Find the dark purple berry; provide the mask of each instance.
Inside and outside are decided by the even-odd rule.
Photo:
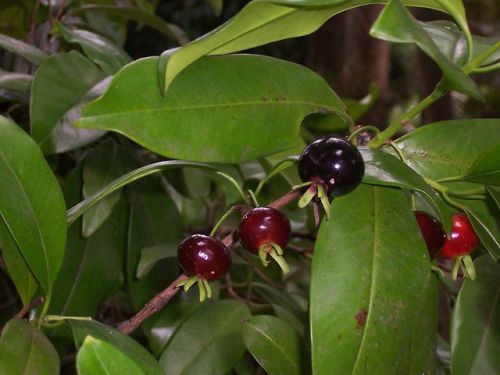
[[[199,234],[195,234],[185,239],[178,247],[178,259],[181,266],[188,276],[196,276],[209,281],[219,279],[225,275],[229,271],[231,264],[231,258],[230,253],[224,244],[215,238],[208,236]]]
[[[440,251],[442,247],[446,237],[445,233],[441,224],[437,219],[423,211],[415,211],[414,213],[418,223],[420,229],[425,241],[430,257],[434,258],[436,254]]]
[[[326,138],[315,141],[308,146],[300,156],[298,163],[298,169],[301,180],[305,182],[321,180],[327,188],[327,194],[331,197],[343,195],[352,191],[359,185],[363,177],[365,168],[363,159],[357,148],[350,143],[340,138]]]
[[[246,214],[240,223],[238,231],[241,243],[244,248],[254,253],[258,253],[259,249],[264,245],[273,243],[283,248],[287,245],[291,235],[291,228],[290,221],[283,213],[276,209],[268,207],[259,207],[253,209]]]

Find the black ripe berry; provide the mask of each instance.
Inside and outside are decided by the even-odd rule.
[[[443,245],[446,238],[443,228],[441,224],[437,219],[430,215],[424,212],[420,211],[415,211],[415,215],[420,229],[425,241],[430,257],[434,258],[436,254],[440,251]]]
[[[363,159],[357,148],[350,143],[340,138],[324,138],[316,141],[310,144],[303,152],[300,156],[298,163],[298,169],[300,177],[304,182],[314,181],[322,183],[326,189],[327,196],[334,197],[343,195],[352,191],[359,185],[363,177],[365,168]]]
[[[268,207],[257,207],[248,212],[243,218],[239,225],[238,232],[241,243],[244,248],[254,253],[258,254],[264,265],[268,265],[266,258],[268,254],[277,262],[285,273],[288,272],[288,267],[282,256],[283,252],[282,248],[287,245],[291,235],[291,228],[290,221],[283,213],[276,209]]]
[[[209,281],[219,279],[225,275],[229,271],[231,264],[231,258],[230,253],[224,244],[215,238],[208,236],[199,234],[195,234],[185,239],[178,247],[178,259],[181,266],[188,276],[194,276]]]

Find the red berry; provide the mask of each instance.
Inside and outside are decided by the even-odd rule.
[[[445,233],[441,224],[437,219],[430,215],[422,211],[416,211],[414,213],[421,231],[428,249],[430,257],[434,258],[437,252],[439,252],[446,238]]]
[[[327,194],[334,197],[346,194],[355,189],[360,183],[363,177],[365,169],[363,158],[357,148],[350,143],[340,138],[324,138],[316,141],[307,146],[299,158],[298,165],[298,171],[302,181],[307,182],[320,179],[327,188]]]
[[[259,249],[262,245],[273,243],[283,248],[287,245],[291,235],[291,228],[290,221],[283,213],[276,209],[268,207],[259,207],[253,209],[245,215],[240,223],[238,231],[241,243],[244,248],[254,253],[258,253]]]
[[[208,281],[219,279],[225,275],[229,270],[231,265],[231,258],[230,253],[224,244],[215,238],[205,235],[195,234],[185,239],[178,247],[178,259],[181,266],[188,276],[197,276]]]
[[[441,254],[442,258],[453,258],[471,253],[479,245],[479,240],[466,215],[462,213],[452,214],[452,232],[445,240]]]

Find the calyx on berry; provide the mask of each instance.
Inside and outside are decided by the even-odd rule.
[[[340,138],[331,137],[318,140],[308,145],[299,158],[298,163],[298,170],[301,180],[305,183],[300,186],[309,186],[299,202],[299,206],[303,207],[309,203],[316,195],[319,198],[327,214],[329,213],[329,198],[343,195],[352,191],[360,184],[364,174],[365,168],[363,159],[357,148],[347,141]]]
[[[419,226],[421,232],[423,236],[431,259],[433,259],[436,255],[441,249],[446,238],[446,236],[442,225],[436,218],[429,214],[425,212],[421,211],[415,211],[414,213]]]
[[[291,225],[289,220],[283,213],[276,209],[269,207],[257,207],[248,212],[241,221],[238,230],[239,237],[242,245],[244,248],[258,255],[263,265],[266,266],[270,263],[267,259],[268,254],[276,261],[284,273],[288,273],[289,268],[283,257],[283,249],[288,243],[291,236]]]
[[[469,254],[475,250],[479,244],[479,240],[465,213],[457,213],[452,215],[452,231],[445,241],[440,255],[444,258],[455,259],[454,265],[452,269],[452,279],[455,280],[457,276],[459,267],[461,268],[465,276],[471,279],[474,279],[476,274],[473,262]]]
[[[181,282],[178,287],[183,286],[185,291],[188,291],[191,286],[197,283],[199,289],[201,302],[207,298],[211,298],[212,292],[208,282],[222,278],[229,270],[231,265],[231,256],[229,251],[225,245],[220,241],[213,237],[200,234],[195,234],[185,239],[178,247],[178,260],[183,270],[189,278]]]

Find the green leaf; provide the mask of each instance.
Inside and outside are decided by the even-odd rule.
[[[129,201],[130,202],[126,274],[128,290],[134,308],[139,309],[152,297],[172,282],[179,275],[177,259],[158,261],[145,277],[138,279],[137,275],[142,249],[167,243],[180,244],[183,234],[182,221],[175,205],[171,198],[161,187],[158,180],[151,178],[135,185],[130,188]]]
[[[60,118],[55,126],[50,133],[39,145],[42,150],[45,154],[64,153],[84,146],[93,142],[105,134],[106,131],[81,129],[75,127],[74,122],[80,118],[83,105],[103,94],[111,81],[111,76],[95,84],[80,100],[79,102],[66,111],[66,113]]]
[[[118,146],[116,142],[110,140],[101,143],[91,151],[87,155],[84,161],[83,170],[83,197],[87,198],[97,192],[105,186],[124,174],[127,162],[125,157],[126,151]],[[119,200],[121,196],[121,191],[115,191],[83,214],[82,231],[83,237],[88,237],[92,235],[112,213],[113,208]]]
[[[50,295],[52,287],[63,260],[66,236],[65,203],[57,181],[37,146],[29,136],[15,124],[0,115],[0,182],[0,215],[3,219],[10,234],[16,243],[31,271],[46,293]]]
[[[244,50],[279,40],[307,35],[315,31],[327,20],[336,14],[361,5],[378,3],[378,0],[274,0],[254,0],[249,3],[236,15],[230,20],[215,30],[199,38],[177,51],[167,63],[164,59],[160,59],[158,67],[162,91],[166,90],[177,75],[189,65],[205,55],[213,55],[226,54]],[[429,7],[451,13],[459,25],[466,29],[465,14],[461,0],[417,0],[415,1],[406,1],[404,4]]]
[[[122,5],[118,6],[110,5],[86,5],[80,8],[74,9],[71,11],[75,14],[86,12],[101,12],[122,17],[131,20],[142,23],[158,31],[168,38],[177,41],[180,45],[185,44],[188,40],[184,32],[177,26],[173,24],[165,22],[162,18],[148,11],[134,7],[129,7]]]
[[[159,361],[164,371],[170,375],[189,374],[220,375],[230,370],[233,366],[244,354],[245,348],[241,335],[241,322],[251,316],[246,305],[233,300],[225,300],[213,303],[206,303],[190,316],[171,339],[165,350],[162,354]]]
[[[478,158],[465,175],[463,179],[467,181],[484,184],[500,186],[500,137],[499,139],[499,143],[495,146],[484,153]]]
[[[3,329],[0,341],[0,374],[26,374],[49,375],[59,374],[59,368],[60,362],[57,352],[51,343],[43,333],[25,320],[19,320],[13,319],[8,322]]]
[[[466,279],[459,294],[453,311],[451,329],[451,341],[452,353],[451,370],[454,375],[471,374],[495,374],[500,372],[500,346],[498,335],[500,328],[500,267],[498,263],[493,261],[487,256],[483,256],[475,260],[475,265],[477,272],[477,278],[473,281]]]
[[[313,372],[319,374],[364,374],[368,368],[372,373],[393,374],[406,372],[401,350],[410,346],[412,335],[417,327],[420,310],[425,298],[430,272],[427,250],[414,217],[402,192],[395,189],[362,185],[348,196],[336,198],[332,203],[331,210],[332,220],[322,222],[317,237],[311,273],[310,312],[312,343],[312,360]]]
[[[500,209],[500,187],[494,186],[487,186],[487,191],[496,204],[498,209]]]
[[[123,334],[111,327],[100,323],[96,321],[72,320],[68,320],[74,335],[75,344],[79,349],[84,343],[85,338],[89,335],[96,339],[103,341],[113,346],[122,353],[138,367],[143,374],[150,375],[163,375],[164,373],[152,355],[143,347],[131,338]]]
[[[31,93],[31,104],[30,108],[31,130],[32,137],[39,143],[44,142],[58,122],[69,109],[77,104],[92,87],[105,77],[103,73],[90,61],[77,52],[73,51],[69,53],[60,53],[50,56],[40,65],[35,73]]]
[[[370,35],[380,39],[386,40],[399,43],[414,43],[436,62],[443,72],[445,79],[445,85],[450,88],[457,90],[477,98],[482,97],[476,85],[464,72],[461,68],[456,65],[445,56],[419,23],[403,5],[400,0],[391,0],[381,13],[373,25],[370,31]]]
[[[32,45],[24,42],[20,40],[13,38],[3,34],[0,34],[0,48],[8,51],[18,55],[35,64],[41,64],[48,56],[44,52]]]
[[[408,374],[434,374],[434,368],[436,363],[437,335],[439,312],[439,294],[440,284],[438,279],[435,275],[431,275],[430,282],[427,289],[427,293],[420,310],[411,340],[411,344],[409,348],[408,365]]]
[[[2,217],[0,215],[0,247],[5,265],[20,297],[24,307],[28,307],[39,286],[22,255],[21,251],[18,247],[7,227]]]
[[[256,282],[251,285],[255,291],[255,292],[270,302],[274,305],[280,306],[288,310],[294,314],[300,321],[307,321],[307,316],[305,312],[297,302],[288,294],[272,286],[262,283]]]
[[[202,306],[196,298],[194,301],[190,301],[178,300],[173,302],[169,302],[168,306],[144,322],[142,326],[145,333],[148,339],[149,346],[155,357],[159,357],[177,330],[186,320],[190,316],[200,307]]]
[[[277,375],[284,374],[291,375],[296,374],[301,375],[301,340],[298,334],[293,327],[276,317],[263,315],[258,315],[251,318],[243,324],[242,332],[244,341],[247,348],[257,361],[269,375]]]
[[[420,22],[420,24],[428,35],[430,36],[438,48],[449,60],[454,62],[459,66],[464,66],[467,62],[467,50],[465,47],[466,41],[463,32],[457,27],[455,23],[449,21],[439,20],[441,21],[424,22]],[[473,58],[479,57],[489,49],[495,45],[498,39],[473,36],[474,51]],[[500,59],[500,49],[479,64],[479,66],[483,66],[491,64]]]
[[[108,342],[96,339],[89,335],[85,339],[76,357],[76,366],[79,375],[103,375],[124,373],[134,375],[143,375],[144,373],[140,367],[130,358]]]
[[[125,254],[128,218],[125,201],[121,200],[111,215],[93,235],[85,239],[81,235],[81,220],[68,228],[68,234],[65,258],[58,277],[55,283],[51,306],[49,313],[63,315],[95,316],[102,301],[120,289],[124,280],[123,272],[125,260]],[[81,164],[68,177],[62,187],[68,204],[72,204],[80,201],[81,187]]]
[[[28,92],[30,91],[33,78],[33,76],[28,74],[24,74],[8,72],[0,70],[0,88],[18,91],[23,91]]]
[[[64,26],[63,24],[56,20],[54,24],[54,31],[61,34],[67,42],[80,45],[86,56],[99,66],[106,75],[110,75],[114,74],[123,66],[130,62],[132,60],[123,49],[110,40],[98,34],[85,30],[72,30]]]
[[[423,176],[436,180],[460,176],[464,175],[479,157],[487,150],[497,145],[500,141],[500,119],[467,119],[465,120],[452,120],[439,122],[426,125],[400,138],[396,142],[403,154],[409,166]]]
[[[494,259],[499,260],[500,258],[500,213],[494,202],[491,199],[481,200],[455,199],[463,206],[472,225],[482,244]]]
[[[452,221],[451,216],[451,211],[434,190],[425,182],[421,176],[397,158],[385,152],[363,147],[359,148],[365,162],[365,174],[362,182],[375,185],[396,186],[419,191],[439,214],[441,221],[444,225],[447,232],[451,232]]]
[[[173,258],[177,256],[177,250],[179,243],[177,242],[168,242],[163,244],[146,247],[142,250],[138,266],[137,267],[136,277],[139,279],[143,278],[154,266],[158,261],[167,258]]]
[[[130,64],[117,74],[104,96],[84,107],[83,116],[77,125],[89,129],[103,129],[116,131],[123,134],[156,153],[175,159],[179,159],[233,163],[254,159],[296,146],[300,142],[299,129],[301,120],[309,113],[320,111],[333,111],[345,117],[344,105],[323,79],[307,68],[292,63],[263,56],[249,55],[236,55],[206,58],[190,66],[182,76],[171,87],[166,97],[161,96],[158,91],[155,67],[157,58],[146,58]],[[142,95],[130,95],[130,92],[140,92]]]

